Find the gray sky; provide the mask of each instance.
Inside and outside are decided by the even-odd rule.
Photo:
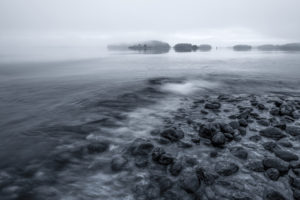
[[[12,39],[16,41],[27,40],[63,40],[87,42],[104,41],[108,42],[129,40],[160,39],[171,42],[208,42],[229,44],[230,43],[245,42],[254,43],[275,42],[300,41],[300,0],[0,0],[0,36],[3,42]]]

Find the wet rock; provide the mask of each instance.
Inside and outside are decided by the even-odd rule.
[[[250,141],[257,142],[261,140],[261,136],[257,135],[256,135],[249,137],[249,139]]]
[[[276,181],[277,181],[280,175],[279,171],[277,169],[273,168],[270,168],[266,170],[266,174],[268,178],[269,177],[271,180]]]
[[[222,124],[221,127],[221,131],[224,133],[228,133],[233,134],[234,132],[233,128],[228,124]]]
[[[269,121],[265,119],[260,119],[262,120],[257,120],[257,123],[260,125],[265,126],[269,126],[270,125]]]
[[[130,148],[131,154],[135,156],[140,155],[146,155],[150,154],[152,150],[154,147],[154,146],[151,142],[141,139],[137,139],[131,144]]]
[[[288,151],[283,150],[279,148],[274,148],[273,151],[276,156],[281,159],[285,161],[286,161],[290,162],[288,161],[298,160],[298,156],[295,154]]]
[[[216,110],[221,108],[221,104],[218,102],[209,102],[211,103],[207,103],[203,106],[207,109]]]
[[[237,121],[232,121],[228,124],[234,129],[238,129],[240,126],[239,122]]]
[[[294,200],[300,200],[300,190],[294,189],[293,190],[293,194]]]
[[[209,112],[205,110],[201,110],[200,112],[205,115],[207,115]]]
[[[221,146],[225,144],[226,140],[226,139],[223,133],[220,132],[216,134],[212,137],[211,141],[214,146]]]
[[[286,128],[286,132],[291,135],[294,136],[299,136],[300,134],[300,127],[298,126],[287,126]]]
[[[184,161],[186,165],[185,167],[189,166],[192,167],[196,165],[197,165],[198,161],[197,162],[197,158],[189,156],[184,156]]]
[[[224,136],[230,141],[234,139],[234,136],[232,134],[228,133],[224,133]]]
[[[294,111],[293,107],[289,105],[281,105],[280,107],[279,114],[282,115],[292,115],[292,114]]]
[[[242,147],[232,147],[231,149],[230,147],[230,152],[236,157],[241,159],[245,159],[243,160],[247,159],[248,155],[248,152]]]
[[[295,168],[297,169],[292,169],[292,171],[293,171],[295,175],[300,176],[300,168]]]
[[[266,142],[261,145],[265,148],[263,149],[265,149],[269,151],[273,152],[276,147],[277,149],[277,144],[274,142]]]
[[[152,152],[152,160],[154,161],[158,161],[160,159],[161,155],[165,154],[166,152],[165,153],[164,149],[157,147],[155,147]]]
[[[171,187],[172,189],[173,183],[174,185],[173,181],[171,181],[168,177],[160,175],[151,175],[150,180],[158,185],[160,189],[160,193],[162,193],[170,189]]]
[[[205,169],[201,167],[198,167],[196,170],[197,175],[199,179],[199,180],[203,181],[206,185],[210,185],[214,184],[215,181],[219,176],[215,173],[209,170]]]
[[[111,167],[112,171],[113,171],[117,172],[122,170],[125,167],[128,162],[128,161],[125,157],[121,156],[116,156],[112,159],[111,163]]]
[[[300,178],[290,176],[289,179],[290,179],[289,182],[290,180],[290,185],[295,188],[298,189],[300,189]]]
[[[294,146],[293,145],[287,138],[282,138],[284,139],[280,139],[278,142],[278,144],[284,147],[290,148]]]
[[[265,108],[266,107],[262,104],[260,102],[257,106],[258,109],[260,110],[264,110]]]
[[[266,158],[264,159],[263,160],[263,164],[266,169],[273,168],[277,169],[280,173],[286,173],[289,169],[289,164],[286,162],[279,159],[273,158]]]
[[[242,127],[241,127],[237,130],[239,130],[240,135],[245,136],[246,134],[246,128]]]
[[[218,156],[218,152],[217,151],[214,151],[210,152],[210,157],[213,158],[214,158]]]
[[[147,167],[148,163],[148,157],[143,156],[139,156],[135,158],[135,165],[140,168],[144,168]]]
[[[286,128],[286,124],[282,123],[278,123],[280,124],[276,124],[274,127],[281,129],[281,130],[285,130]]]
[[[210,139],[212,136],[218,132],[220,132],[220,124],[216,123],[208,123],[210,124],[201,125],[199,129],[199,135],[202,137]]]
[[[279,116],[280,110],[277,108],[273,108],[270,110],[270,114],[274,116]]]
[[[168,139],[173,142],[176,142],[183,138],[184,138],[184,134],[183,131],[174,129],[172,128],[168,129],[167,129],[163,131],[160,135],[163,137]]]
[[[167,153],[163,154],[162,154],[159,159],[158,162],[159,164],[166,165],[172,164],[174,159],[175,158],[171,157],[173,156]]]
[[[189,148],[193,147],[192,143],[188,142],[180,141],[178,143],[178,147],[181,148]]]
[[[297,161],[292,161],[289,163],[291,168],[300,168],[300,161],[299,160]]]
[[[280,192],[273,190],[266,190],[264,193],[263,199],[266,200],[287,200]]]
[[[191,139],[192,142],[196,144],[200,144],[200,137],[198,136],[193,136]]]
[[[221,161],[217,163],[215,167],[215,170],[219,175],[224,176],[229,176],[235,173],[239,170],[239,167],[235,164],[231,162],[225,161]]]
[[[284,137],[286,137],[286,136],[280,129],[272,127],[270,127],[265,129],[264,129],[260,131],[260,135],[264,137],[270,138],[276,140],[278,140]]]
[[[245,127],[247,127],[248,126],[248,122],[244,119],[240,119],[239,122],[240,126]]]
[[[109,147],[109,143],[107,142],[101,141],[97,141],[99,142],[94,142],[90,143],[87,147],[89,153],[101,153],[106,151],[106,149],[107,151]]]
[[[176,162],[172,162],[174,163],[170,166],[169,171],[173,176],[178,176],[180,173],[183,167],[182,162],[178,160],[174,161]]]
[[[200,183],[197,176],[195,172],[191,171],[187,171],[183,173],[182,173],[179,181],[180,187],[186,191],[186,192],[190,193],[194,193],[199,189],[200,185]]]

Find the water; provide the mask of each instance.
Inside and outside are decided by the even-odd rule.
[[[287,93],[299,97],[300,71],[300,54],[281,52],[233,52],[225,49],[211,52],[177,53],[171,52],[167,54],[152,55],[121,52],[106,52],[97,48],[56,48],[52,47],[6,52],[1,49],[0,66],[0,159],[1,187],[3,182],[3,194],[6,199],[41,199],[105,199],[133,199],[129,182],[136,183],[140,177],[146,176],[143,171],[138,172],[130,170],[116,174],[111,172],[110,167],[111,157],[123,151],[124,147],[136,138],[147,138],[152,130],[162,127],[178,109],[190,106],[193,98],[221,93],[236,94],[264,94]],[[99,155],[77,152],[94,140],[109,141],[111,149]]]

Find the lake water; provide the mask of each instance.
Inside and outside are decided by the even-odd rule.
[[[184,103],[182,99],[187,98],[195,94],[221,93],[234,94],[251,94],[286,93],[299,95],[300,89],[300,53],[251,51],[247,52],[236,52],[226,49],[215,50],[210,52],[179,53],[171,52],[167,54],[144,54],[124,52],[107,52],[97,48],[76,47],[78,48],[50,47],[52,48],[32,48],[6,51],[2,49],[0,55],[0,168],[1,176],[14,176],[3,194],[8,199],[15,199],[32,195],[31,199],[38,199],[42,196],[48,196],[44,199],[102,199],[110,197],[110,199],[132,199],[124,184],[128,179],[122,180],[122,176],[111,174],[106,165],[113,154],[119,151],[120,147],[138,137],[144,137],[156,127],[161,125],[164,119]],[[79,161],[68,154],[76,147],[86,145],[90,140],[109,140],[111,144],[110,151],[102,156],[89,155]],[[48,166],[58,159],[72,160],[72,164],[63,170]],[[35,176],[29,175],[31,170],[35,172]],[[113,189],[114,195],[110,195]]]

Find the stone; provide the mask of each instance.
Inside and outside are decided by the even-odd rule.
[[[280,129],[272,127],[270,127],[265,129],[264,129],[260,131],[260,135],[264,137],[270,138],[276,140],[278,140],[284,137],[286,137],[286,136]]]
[[[135,156],[140,155],[146,155],[150,154],[152,150],[154,147],[154,145],[149,141],[148,141],[141,139],[136,139],[131,145],[129,149],[130,149],[131,154]]]
[[[211,103],[207,103],[204,105],[205,109],[207,109],[216,110],[221,108],[221,104],[217,102],[209,102]]]
[[[266,174],[268,178],[269,177],[271,180],[276,181],[277,181],[280,175],[279,171],[277,169],[273,168],[270,168],[266,170]]]
[[[274,116],[278,116],[280,111],[279,110],[278,108],[273,108],[270,110],[270,114]]]
[[[152,152],[152,160],[154,161],[158,161],[160,159],[161,155],[165,154],[166,152],[165,153],[164,149],[157,147],[155,147]]]
[[[250,141],[257,142],[261,140],[261,136],[257,135],[256,135],[249,137],[249,139]]]
[[[239,130],[240,135],[245,136],[246,134],[246,128],[242,127],[241,127],[237,130]]]
[[[211,141],[214,146],[223,146],[225,144],[226,140],[226,139],[223,133],[220,132],[216,134],[212,137]]]
[[[294,136],[299,136],[300,134],[300,127],[298,126],[287,126],[286,128],[286,132],[291,135]]]
[[[172,142],[176,142],[183,138],[184,138],[184,134],[183,131],[174,129],[172,128],[168,129],[167,129],[160,133],[162,134],[159,134],[163,137],[168,139]]]
[[[260,102],[257,106],[258,109],[260,110],[264,110],[265,108],[266,107],[262,104]]]
[[[248,122],[244,119],[240,119],[239,122],[240,126],[245,127],[247,127],[248,126]]]
[[[278,147],[276,143],[274,142],[266,142],[261,145],[265,148],[263,149],[265,149],[271,152],[273,152],[275,148],[277,148]]]
[[[159,159],[158,162],[159,164],[166,165],[172,164],[174,159],[175,158],[171,157],[173,156],[167,153],[163,154],[162,154]]]
[[[300,200],[300,190],[294,189],[293,190],[293,194],[294,200]]]
[[[281,105],[280,107],[279,114],[282,115],[292,115],[292,114],[294,111],[293,107],[289,105]]]
[[[219,161],[215,166],[215,170],[219,175],[224,176],[229,176],[237,172],[238,172],[239,168],[237,165],[231,162],[225,161]]]
[[[212,136],[217,133],[220,132],[220,124],[216,123],[207,123],[209,124],[202,125],[200,126],[199,131],[199,135],[202,137],[206,138],[211,139]]]
[[[171,166],[170,164],[169,173],[170,171],[171,175],[176,176],[178,176],[180,173],[183,167],[182,162],[178,160],[176,160]]]
[[[182,172],[179,182],[180,187],[186,191],[186,192],[191,193],[195,193],[199,188],[201,183],[199,181],[197,176],[195,172],[191,171],[187,171],[183,173]]]
[[[221,127],[221,131],[224,133],[228,133],[233,134],[234,132],[233,128],[228,124],[222,124]]]
[[[263,164],[266,169],[273,168],[277,169],[280,173],[286,173],[289,169],[289,164],[286,162],[276,158],[267,158],[263,159]]]
[[[269,126],[270,124],[268,120],[264,119],[259,119],[261,120],[257,120],[257,123],[260,125],[265,126]]]
[[[289,179],[290,177],[290,185],[295,188],[298,189],[300,189],[300,178],[290,176]]]
[[[264,172],[264,166],[262,162],[263,161],[261,161],[252,160],[248,162],[245,167],[250,170],[256,172]]]
[[[283,138],[279,140],[278,143],[280,145],[284,147],[290,148],[294,146],[293,145],[287,138]]]
[[[189,148],[193,147],[192,143],[188,142],[180,141],[178,143],[178,147],[181,148]]]
[[[117,156],[113,158],[111,162],[111,167],[112,171],[113,171],[117,172],[122,170],[128,162],[128,160],[122,156]]]
[[[230,147],[230,152],[236,157],[241,159],[246,160],[248,156],[248,152],[242,147],[232,147],[231,149]]]
[[[106,151],[106,149],[107,151],[109,147],[109,143],[107,142],[101,141],[97,141],[99,142],[94,142],[90,143],[87,147],[89,153],[93,154],[94,153],[101,153]]]
[[[196,170],[197,175],[199,179],[199,180],[203,181],[206,185],[210,185],[214,184],[215,181],[218,177],[219,176],[215,173],[201,167],[198,167]]]
[[[280,192],[273,190],[266,190],[264,193],[263,199],[266,200],[287,200]]]
[[[300,161],[298,160],[296,161],[292,161],[289,163],[291,168],[300,168]]]
[[[234,129],[238,129],[240,126],[239,122],[237,121],[232,121],[228,124]]]
[[[298,156],[295,154],[288,151],[283,150],[280,148],[274,148],[273,151],[276,156],[281,159],[285,161],[286,161],[290,162],[288,161],[298,160]]]
[[[147,167],[148,163],[148,157],[143,156],[139,156],[135,158],[135,165],[140,168],[144,168]]]

